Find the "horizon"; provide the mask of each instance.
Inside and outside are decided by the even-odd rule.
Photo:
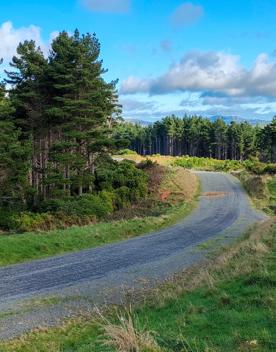
[[[139,0],[62,0],[57,3],[53,0],[39,4],[33,0],[28,0],[23,3],[17,0],[1,5],[0,24],[0,55],[4,60],[4,64],[0,66],[0,77],[4,77],[3,72],[14,54],[18,43],[26,39],[34,39],[47,55],[51,41],[62,30],[72,33],[76,27],[82,33],[95,32],[100,41],[102,48],[101,58],[109,72],[104,75],[106,80],[119,79],[118,88],[120,95],[120,102],[123,106],[123,117],[127,119],[150,120],[154,121],[168,115],[196,114],[208,117],[216,115],[229,116],[237,116],[245,119],[272,120],[276,110],[276,56],[276,50],[273,38],[275,33],[274,22],[276,3],[271,0],[244,0],[242,4],[237,0],[222,5],[219,0],[184,1],[173,0],[164,2]]]

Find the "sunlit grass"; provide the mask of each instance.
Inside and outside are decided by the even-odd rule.
[[[6,344],[0,344],[0,352],[92,352],[109,352],[120,351],[119,346],[131,348],[136,344],[141,347],[140,352],[187,352],[221,351],[226,352],[238,351],[242,352],[249,351],[268,352],[276,350],[276,314],[276,226],[271,227],[271,221],[262,225],[227,249],[223,250],[213,265],[209,265],[202,271],[188,280],[184,274],[170,283],[163,285],[155,291],[150,293],[144,304],[129,311],[120,310],[116,313],[110,312],[105,318],[81,318],[65,324],[61,327],[53,329],[42,329],[17,340],[12,341]],[[130,348],[123,352],[133,352]],[[207,272],[210,277],[206,278]]]

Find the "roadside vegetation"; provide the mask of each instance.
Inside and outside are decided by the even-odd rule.
[[[15,235],[3,234],[0,238],[0,266],[7,265],[64,253],[103,245],[154,231],[173,224],[184,217],[189,214],[196,204],[196,198],[199,186],[197,178],[189,172],[180,168],[172,168],[166,169],[155,164],[146,162],[140,166],[147,175],[147,188],[149,192],[144,199],[141,199],[130,206],[122,208],[111,214],[104,221],[84,226],[74,226],[63,229],[58,229],[44,232],[42,231],[27,232]]]
[[[271,215],[276,214],[276,163],[262,163],[256,158],[251,157],[250,159],[242,161],[236,160],[221,160],[210,158],[183,156],[178,157],[157,155],[146,156],[142,156],[132,151],[125,149],[123,155],[122,153],[121,158],[133,161],[137,163],[147,160],[158,163],[161,165],[181,167],[188,170],[200,170],[224,172],[232,173],[235,176],[239,178],[248,194],[249,194],[255,206],[260,209]]]
[[[275,219],[257,226],[229,247],[225,248],[204,267],[196,267],[179,275],[156,289],[141,293],[138,303],[130,308],[118,308],[93,317],[85,317],[65,323],[62,327],[53,329],[40,329],[19,339],[0,344],[0,352],[67,352],[71,351],[80,352],[188,352],[250,351],[267,352],[276,350],[275,314],[276,300],[276,232]]]

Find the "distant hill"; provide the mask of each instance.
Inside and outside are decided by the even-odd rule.
[[[229,115],[230,116],[224,116],[215,115],[210,117],[206,116],[206,118],[208,118],[213,122],[219,118],[223,119],[223,120],[226,124],[230,124],[233,121],[237,123],[246,122],[251,123],[249,124],[263,126],[269,123],[270,122],[266,120],[254,119],[248,119],[237,116],[233,116]],[[130,123],[142,125],[140,126],[148,126],[152,124],[157,121],[159,121],[157,119],[153,121],[136,119],[125,119],[125,121]]]
[[[269,121],[257,119],[248,119],[237,116],[233,116],[229,115],[230,116],[223,116],[215,115],[208,118],[212,121],[218,120],[216,119],[220,118],[224,120],[223,121],[227,124],[229,124],[233,121],[239,123],[243,122],[247,122],[253,125],[261,125],[259,126],[265,125],[269,123]]]
[[[155,121],[142,120],[138,119],[125,119],[125,121],[130,123],[142,125],[140,126],[148,126],[154,123]]]

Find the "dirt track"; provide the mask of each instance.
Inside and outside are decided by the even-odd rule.
[[[140,286],[144,283],[164,279],[170,275],[189,266],[203,258],[203,253],[198,250],[198,245],[212,238],[219,237],[221,241],[228,241],[244,232],[252,223],[265,219],[264,215],[255,211],[250,205],[248,198],[237,179],[229,175],[210,172],[198,172],[201,182],[202,195],[198,206],[191,215],[175,226],[150,234],[115,244],[102,247],[19,265],[15,265],[0,269],[0,313],[9,312],[9,314],[0,316],[0,338],[7,338],[18,335],[33,328],[43,325],[53,325],[57,323],[58,319],[77,314],[80,309],[90,309],[93,305],[104,301],[113,302],[118,302],[125,290]],[[61,303],[49,305],[39,305],[29,302],[30,299],[40,299],[51,295]]]

